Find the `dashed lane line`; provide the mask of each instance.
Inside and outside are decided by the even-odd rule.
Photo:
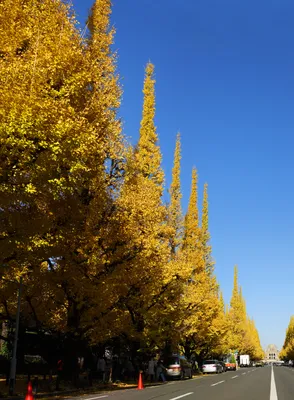
[[[218,383],[211,384],[211,386],[215,386],[225,382],[223,379],[222,381],[216,382]]]
[[[242,375],[245,375],[246,373],[247,372],[243,372]]]
[[[233,379],[238,378],[238,375],[235,375],[235,376],[230,379]]]
[[[108,398],[110,396],[106,395],[102,395],[104,396],[93,397],[87,398],[89,397],[85,398],[83,399],[85,400],[95,400],[104,398]]]
[[[175,400],[188,396],[193,394],[195,392],[190,392],[185,394],[184,394],[180,396],[170,399],[171,400]]]

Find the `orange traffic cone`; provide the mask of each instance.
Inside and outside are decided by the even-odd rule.
[[[137,389],[140,390],[144,389],[143,381],[142,377],[142,373],[140,370],[139,374],[139,378],[138,385]]]
[[[25,398],[25,400],[34,400],[32,385],[31,381],[29,381],[28,384],[27,390],[27,394]]]

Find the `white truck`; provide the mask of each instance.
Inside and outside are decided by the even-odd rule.
[[[240,355],[240,367],[249,367],[250,365],[250,356],[248,355]]]

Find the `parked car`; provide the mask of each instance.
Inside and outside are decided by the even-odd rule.
[[[223,368],[219,361],[217,360],[205,360],[202,365],[202,372],[205,373],[218,373],[216,374],[223,372]]]
[[[177,355],[173,355],[169,357],[164,361],[164,365],[166,368],[166,377],[169,378],[174,378],[183,379],[187,377],[191,379],[192,377],[192,363],[188,361],[186,357],[184,356]]]
[[[236,363],[234,362],[227,362],[225,363],[226,367],[227,370],[231,370],[236,371],[237,367]]]

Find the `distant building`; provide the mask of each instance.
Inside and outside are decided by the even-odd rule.
[[[270,344],[267,348],[265,352],[265,360],[266,362],[270,362],[279,361],[279,352],[277,348],[274,344]]]

